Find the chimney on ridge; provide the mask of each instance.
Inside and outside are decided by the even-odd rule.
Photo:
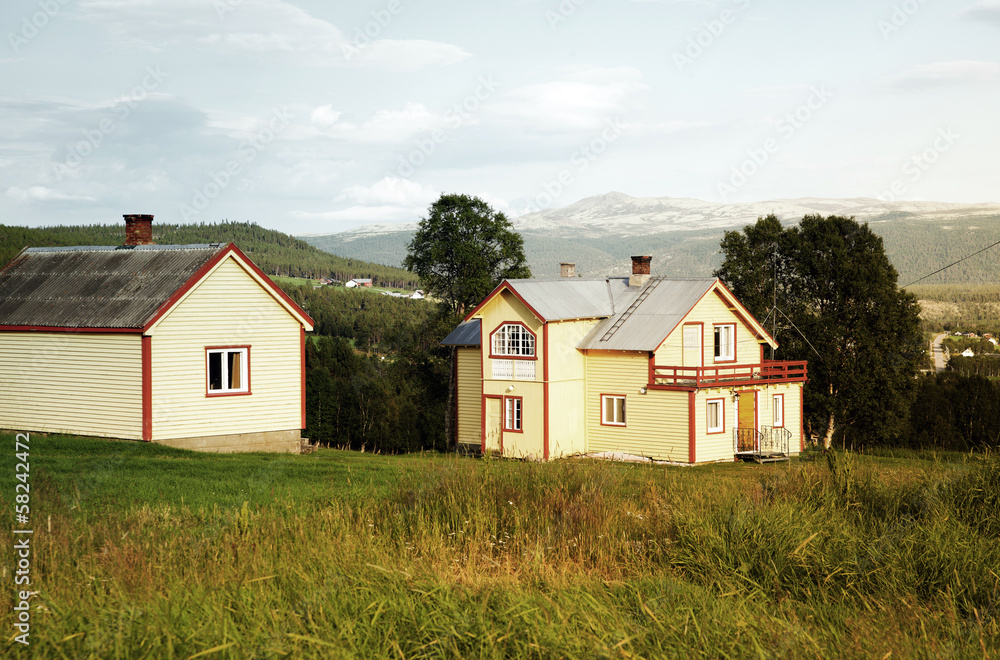
[[[566,262],[562,262],[560,265],[560,278],[572,278],[576,276],[575,271],[575,263]]]
[[[638,287],[643,285],[650,278],[650,272],[651,256],[632,256],[632,272],[628,283],[630,287]]]
[[[129,214],[124,215],[126,230],[126,236],[124,245],[128,246],[145,245],[149,245],[153,244],[152,235],[152,227],[153,215]]]

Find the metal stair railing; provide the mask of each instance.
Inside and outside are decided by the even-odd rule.
[[[762,426],[761,431],[760,452],[779,453],[786,456],[789,452],[791,433],[788,429],[781,427]]]

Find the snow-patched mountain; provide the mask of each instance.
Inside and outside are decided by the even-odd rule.
[[[540,211],[512,219],[513,226],[523,235],[528,264],[536,276],[558,276],[560,261],[577,262],[577,273],[586,276],[624,275],[630,266],[629,255],[642,254],[653,256],[652,273],[669,277],[709,276],[721,261],[719,246],[724,230],[738,229],[772,213],[789,226],[812,214],[852,216],[871,225],[871,230],[883,238],[887,253],[904,281],[912,281],[1000,240],[1000,204],[960,204],[936,202],[886,202],[869,198],[836,199],[808,198],[729,204],[673,197],[639,198],[615,192],[584,199],[562,208]],[[336,234],[299,236],[316,247],[344,257],[397,266],[403,262],[417,224],[381,224],[364,226]],[[934,282],[998,282],[993,250],[937,276]]]
[[[772,213],[784,221],[791,222],[810,214],[851,216],[864,220],[891,214],[910,214],[922,216],[929,220],[980,215],[995,215],[1000,213],[1000,204],[960,204],[937,202],[886,202],[871,198],[830,199],[820,198],[783,199],[744,203],[717,203],[688,198],[660,197],[634,197],[618,192],[586,198],[562,208],[545,210],[527,214],[512,220],[513,227],[522,232],[544,232],[563,236],[644,235],[672,231],[732,228],[752,223],[758,218]]]

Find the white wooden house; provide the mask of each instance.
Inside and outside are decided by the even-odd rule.
[[[152,215],[126,216],[126,245],[114,247],[26,248],[0,272],[0,428],[21,431],[52,432],[150,441],[172,446],[209,451],[299,451],[305,419],[304,333],[313,329],[313,320],[233,244],[187,245],[152,245]]]

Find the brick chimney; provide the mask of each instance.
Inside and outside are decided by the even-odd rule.
[[[632,256],[632,273],[629,279],[629,287],[641,287],[650,277],[650,272],[651,256]]]
[[[143,245],[149,245],[153,244],[152,235],[152,227],[153,215],[129,214],[124,215],[126,230],[126,236],[124,245],[128,246]]]
[[[563,278],[573,278],[576,276],[575,269],[575,263],[566,262],[562,262],[560,265],[560,276]]]

